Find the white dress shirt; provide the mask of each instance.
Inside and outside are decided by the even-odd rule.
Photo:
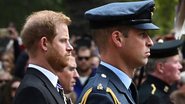
[[[33,64],[29,64],[28,67],[30,68],[34,68],[38,70],[44,74],[50,81],[54,87],[56,87],[58,79],[58,76],[57,76],[48,70],[40,66]]]

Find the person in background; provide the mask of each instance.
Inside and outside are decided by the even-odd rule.
[[[10,82],[11,81],[13,77],[10,73],[3,70],[1,70],[0,73],[0,104],[1,104],[1,103],[4,99],[3,100],[4,94],[5,93],[3,93],[6,88],[6,84]]]
[[[2,92],[3,97],[2,95],[2,102],[1,100],[0,104],[12,104],[13,100],[13,99],[15,96],[16,91],[20,84],[21,80],[19,78],[15,78],[15,77],[7,83],[6,84],[3,91]]]
[[[184,104],[185,102],[185,71],[182,71],[180,75],[181,77],[179,81],[178,82],[178,89],[174,91],[170,94],[170,99],[172,103],[173,104]]]
[[[13,53],[9,51],[5,51],[5,53],[4,51],[1,57],[2,66],[3,70],[8,72],[13,75],[14,69],[14,57]]]
[[[35,12],[28,16],[21,32],[21,37],[28,53],[29,59],[29,63],[24,78],[23,78],[14,98],[13,104],[66,104],[66,101],[64,96],[60,93],[62,89],[60,89],[60,87],[57,82],[58,82],[58,77],[56,73],[62,70],[68,65],[68,61],[71,56],[71,52],[73,48],[69,42],[69,38],[68,25],[69,25],[71,21],[69,17],[60,12],[57,12],[49,10],[45,10],[41,11]]]
[[[99,56],[95,55],[93,55],[90,60],[91,60],[91,67],[94,69],[98,68],[99,64],[100,64],[100,60]]]
[[[22,79],[23,79],[23,78],[25,74],[26,69],[28,64],[29,58],[28,53],[25,51],[27,50],[23,51],[22,51],[18,57],[16,63],[15,62],[14,76],[19,78]]]
[[[181,71],[180,76],[181,77],[177,84],[177,88],[180,90],[185,90],[185,71]],[[182,64],[183,68],[185,67],[183,66]]]
[[[61,72],[57,72],[57,74],[59,78],[60,83],[63,89],[64,89],[64,93],[68,95],[69,96],[71,96],[76,93],[72,92],[74,91],[74,87],[76,84],[76,80],[79,76],[79,75],[76,69],[77,67],[76,60],[75,62],[75,57],[71,56],[69,60],[69,62],[68,66],[64,68]],[[71,97],[73,98],[72,100],[74,104],[76,100],[76,97]],[[68,102],[70,102],[69,100]]]
[[[185,104],[185,90],[179,90],[172,92],[172,94],[170,96],[171,101],[172,103],[170,104]]]
[[[95,69],[92,68],[91,63],[91,59],[90,61],[92,54],[91,56],[91,52],[90,48],[83,46],[81,46],[77,49],[76,54],[77,66],[77,70],[79,74],[79,78],[77,78],[77,80],[76,84],[74,88],[75,93],[77,94],[77,98],[79,97],[84,87],[87,83],[90,77],[91,79],[92,75],[93,77],[95,73]]]
[[[98,68],[94,77],[92,77],[84,88],[79,98],[77,103],[84,104],[138,104],[137,90],[132,82],[132,78],[134,74],[136,68],[140,67],[146,64],[150,55],[150,47],[154,44],[150,37],[147,30],[160,29],[152,23],[152,16],[154,8],[154,1],[150,0],[144,0],[146,1],[128,2],[117,2],[108,4],[89,10],[85,12],[85,16],[89,21],[90,26],[93,30],[92,31],[95,42],[98,48],[101,60],[100,64]]]
[[[158,42],[154,44],[155,45],[151,47],[151,54],[148,62],[146,66],[145,65],[145,70],[147,74],[147,77],[144,83],[140,86],[139,90],[140,104],[169,104],[170,102],[169,94],[173,91],[172,85],[178,81],[180,80],[180,71],[182,68],[181,62],[182,58],[180,54],[179,53],[179,47],[182,45],[183,41],[181,40],[173,40],[167,41],[159,40]]]
[[[4,71],[0,71],[0,87],[4,86],[5,84],[11,80],[12,80],[13,76],[8,72],[3,70]]]

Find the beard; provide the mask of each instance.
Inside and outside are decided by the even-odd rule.
[[[50,64],[54,71],[60,71],[64,69],[64,66],[65,68],[68,64],[68,60],[69,60],[68,56],[63,55],[65,56],[60,55],[60,54],[56,49],[51,46],[49,50],[49,53],[47,55],[47,59],[49,64]]]

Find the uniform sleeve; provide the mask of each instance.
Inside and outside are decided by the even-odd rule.
[[[44,99],[44,95],[37,89],[33,87],[28,87],[30,88],[26,88],[21,91],[15,96],[13,104],[48,104],[45,98]]]

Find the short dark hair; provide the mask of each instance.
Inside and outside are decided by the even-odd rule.
[[[26,20],[26,23],[25,23],[21,32],[21,36],[23,41],[23,43],[27,49],[31,53],[33,53],[36,49],[36,45],[35,45],[40,39],[40,38],[44,36],[47,37],[51,43],[56,34],[56,25],[62,23],[69,25],[71,21],[69,17],[60,12],[56,12],[47,10],[44,10],[42,11],[35,12],[29,16]]]
[[[128,37],[128,32],[131,27],[129,26],[116,26],[112,27],[106,28],[97,29],[93,29],[92,32],[92,36],[95,41],[96,45],[97,45],[100,52],[101,54],[102,51],[106,51],[106,45],[108,44],[106,44],[108,40],[108,38],[112,33],[113,31],[117,31],[116,30],[121,32],[126,37]]]

